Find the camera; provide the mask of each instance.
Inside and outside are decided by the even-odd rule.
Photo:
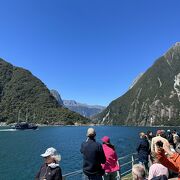
[[[163,142],[162,141],[158,141],[157,143],[156,141],[156,146],[161,147],[163,147]]]

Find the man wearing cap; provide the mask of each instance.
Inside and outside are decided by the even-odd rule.
[[[106,161],[105,155],[101,144],[97,142],[96,142],[95,138],[96,134],[94,129],[93,128],[89,128],[87,131],[87,141],[82,143],[80,151],[83,155],[83,171],[85,175],[85,179],[92,180],[102,180],[102,177],[104,174],[105,173],[101,166],[102,163],[103,165]]]

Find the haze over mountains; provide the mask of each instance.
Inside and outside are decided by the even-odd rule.
[[[95,115],[103,111],[105,108],[104,106],[94,105],[90,105],[84,104],[77,102],[74,100],[62,100],[60,94],[55,90],[51,90],[52,95],[54,96],[59,103],[59,104],[64,106],[71,110],[72,111],[76,112],[80,114],[85,117],[90,117]]]
[[[123,95],[110,103],[108,107],[104,111],[98,115],[93,118],[100,123],[107,124],[132,125],[144,125],[142,126],[151,125],[180,125],[180,43],[178,42],[168,50],[165,54],[155,61],[155,62],[143,75],[139,76],[127,92]]]

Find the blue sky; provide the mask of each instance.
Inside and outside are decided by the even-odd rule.
[[[25,68],[29,70],[46,84],[49,89],[55,89],[59,91],[63,99],[73,99],[83,103],[94,104],[107,105],[113,100],[120,96],[127,91],[130,85],[137,75],[145,71],[152,65],[154,61],[170,48],[175,42],[180,41],[180,1],[178,0],[88,0],[31,0],[27,1],[21,0],[0,0],[0,57],[17,66]]]

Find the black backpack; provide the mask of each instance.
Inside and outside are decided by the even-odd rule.
[[[168,180],[167,176],[165,175],[159,175],[161,176],[154,177],[150,180]]]

